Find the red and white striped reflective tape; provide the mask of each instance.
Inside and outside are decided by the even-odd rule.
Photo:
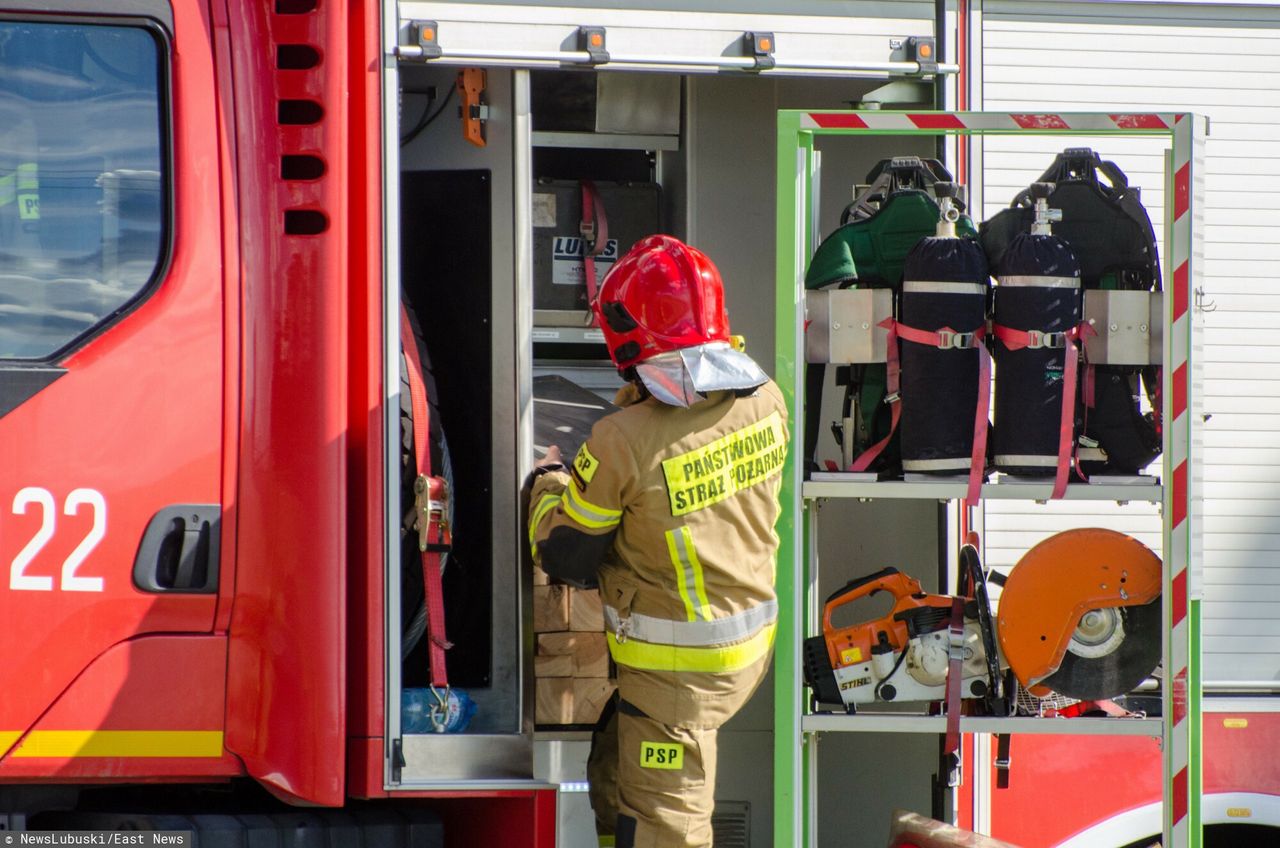
[[[1165,425],[1168,429],[1167,486],[1168,534],[1165,547],[1171,630],[1168,662],[1172,705],[1169,728],[1167,786],[1166,791],[1171,823],[1171,846],[1189,846],[1190,760],[1190,727],[1191,695],[1189,688],[1190,640],[1189,599],[1190,529],[1187,523],[1191,505],[1189,454],[1192,422],[1190,412],[1191,280],[1194,251],[1192,240],[1192,189],[1194,145],[1193,121],[1177,119],[1174,123],[1173,227],[1169,244],[1172,272],[1170,326],[1166,336],[1170,341],[1170,354],[1165,366],[1170,374],[1168,410]]]
[[[1167,131],[1177,123],[1181,116],[1171,113],[1096,114],[1092,113],[999,113],[977,112],[944,113],[922,112],[914,113],[865,111],[856,113],[844,112],[813,112],[801,116],[801,129],[861,129],[890,131],[979,129],[988,131],[1051,130],[1090,132],[1112,132],[1123,130],[1138,132]]]

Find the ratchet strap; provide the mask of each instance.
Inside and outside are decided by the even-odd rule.
[[[891,421],[889,431],[884,438],[861,453],[854,461],[849,470],[855,472],[864,472],[888,445],[896,431],[901,415],[900,391],[901,367],[898,346],[898,325],[895,319],[889,317],[877,325],[887,329],[886,385],[884,402],[890,405],[891,413]]]
[[[580,227],[580,233],[583,243],[583,266],[588,305],[594,304],[597,296],[597,282],[594,259],[607,247],[609,235],[607,217],[603,202],[592,181],[581,180],[582,208]],[[594,311],[590,322],[595,323]]]
[[[1083,323],[1063,332],[1049,332],[1037,330],[1020,330],[997,324],[993,328],[994,335],[1010,350],[1050,348],[1065,350],[1063,385],[1056,473],[1051,499],[1059,499],[1064,496],[1070,471],[1074,468],[1081,479],[1085,479],[1079,464],[1074,428],[1075,419],[1074,410],[1079,362],[1079,350],[1075,343],[1085,335],[1095,332],[1089,325]]]
[[[445,651],[453,646],[446,638],[444,608],[441,577],[441,555],[452,549],[447,507],[448,487],[443,478],[430,475],[429,408],[420,355],[407,310],[402,301],[399,325],[402,349],[406,358],[413,420],[413,437],[417,476],[414,486],[416,521],[422,563],[426,612],[426,636],[428,640],[431,687],[448,689]]]
[[[935,347],[941,350],[961,350],[976,349],[979,354],[979,368],[978,397],[974,420],[974,432],[968,488],[966,497],[970,503],[976,503],[980,497],[985,468],[989,413],[991,364],[990,353],[983,342],[987,328],[981,327],[970,333],[959,333],[948,327],[935,331],[922,330],[905,325],[890,317],[879,323],[887,332],[886,393],[885,402],[891,404],[891,418],[890,431],[886,437],[860,454],[851,467],[851,471],[865,471],[872,461],[884,450],[896,429],[901,416],[900,392],[901,366],[897,339]]]
[[[955,595],[952,599],[949,626],[948,669],[946,688],[946,734],[943,754],[949,754],[958,750],[960,740],[959,729],[964,651],[964,611],[965,599]]]
[[[978,398],[974,417],[974,431],[968,489],[966,499],[972,504],[980,500],[985,468],[990,398],[991,356],[983,341],[986,333],[985,325],[970,333],[959,333],[948,327],[935,331],[918,330],[895,321],[897,337],[914,343],[936,347],[941,350],[963,350],[976,349],[979,354]]]
[[[994,765],[996,769],[996,788],[1005,789],[1009,787],[1010,771],[1011,762],[1010,753],[1012,734],[1005,733],[1003,734],[995,734],[996,748],[996,755],[994,761]]]

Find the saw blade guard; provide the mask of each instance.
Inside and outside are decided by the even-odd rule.
[[[1040,542],[1023,556],[1009,574],[998,605],[998,634],[1002,654],[1020,682],[1033,694],[1042,697],[1053,692],[1081,699],[1105,699],[1127,692],[1153,671],[1160,658],[1160,623],[1161,559],[1141,542],[1125,534],[1101,528],[1083,528],[1059,533]]]

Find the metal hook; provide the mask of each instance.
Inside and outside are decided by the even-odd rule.
[[[1198,287],[1194,290],[1195,304],[1195,308],[1207,314],[1216,311],[1217,307],[1216,301],[1211,299],[1206,299],[1206,293],[1203,287]]]
[[[438,703],[430,706],[429,719],[435,733],[445,733],[449,717],[448,696],[451,688],[447,686],[443,688],[432,687],[428,688]]]

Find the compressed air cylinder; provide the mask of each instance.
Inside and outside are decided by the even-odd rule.
[[[1057,469],[1062,438],[1062,419],[1066,357],[1076,349],[1066,336],[1081,323],[1082,295],[1080,266],[1069,245],[1051,232],[1049,223],[1057,210],[1048,210],[1047,197],[1053,185],[1039,182],[1031,186],[1037,214],[1030,233],[1016,235],[993,271],[996,278],[993,313],[995,374],[993,464],[1003,472],[1024,476],[1053,476]],[[1064,402],[1072,404],[1070,442],[1074,447],[1075,393]]]
[[[937,183],[941,216],[937,236],[921,239],[906,257],[900,306],[901,366],[901,453],[904,472],[952,474],[970,471],[975,431],[975,413],[979,398],[980,352],[987,311],[989,276],[985,254],[976,239],[955,237],[955,222],[960,217],[951,199],[955,189],[950,184]],[[943,334],[933,343],[910,340],[911,330]]]

